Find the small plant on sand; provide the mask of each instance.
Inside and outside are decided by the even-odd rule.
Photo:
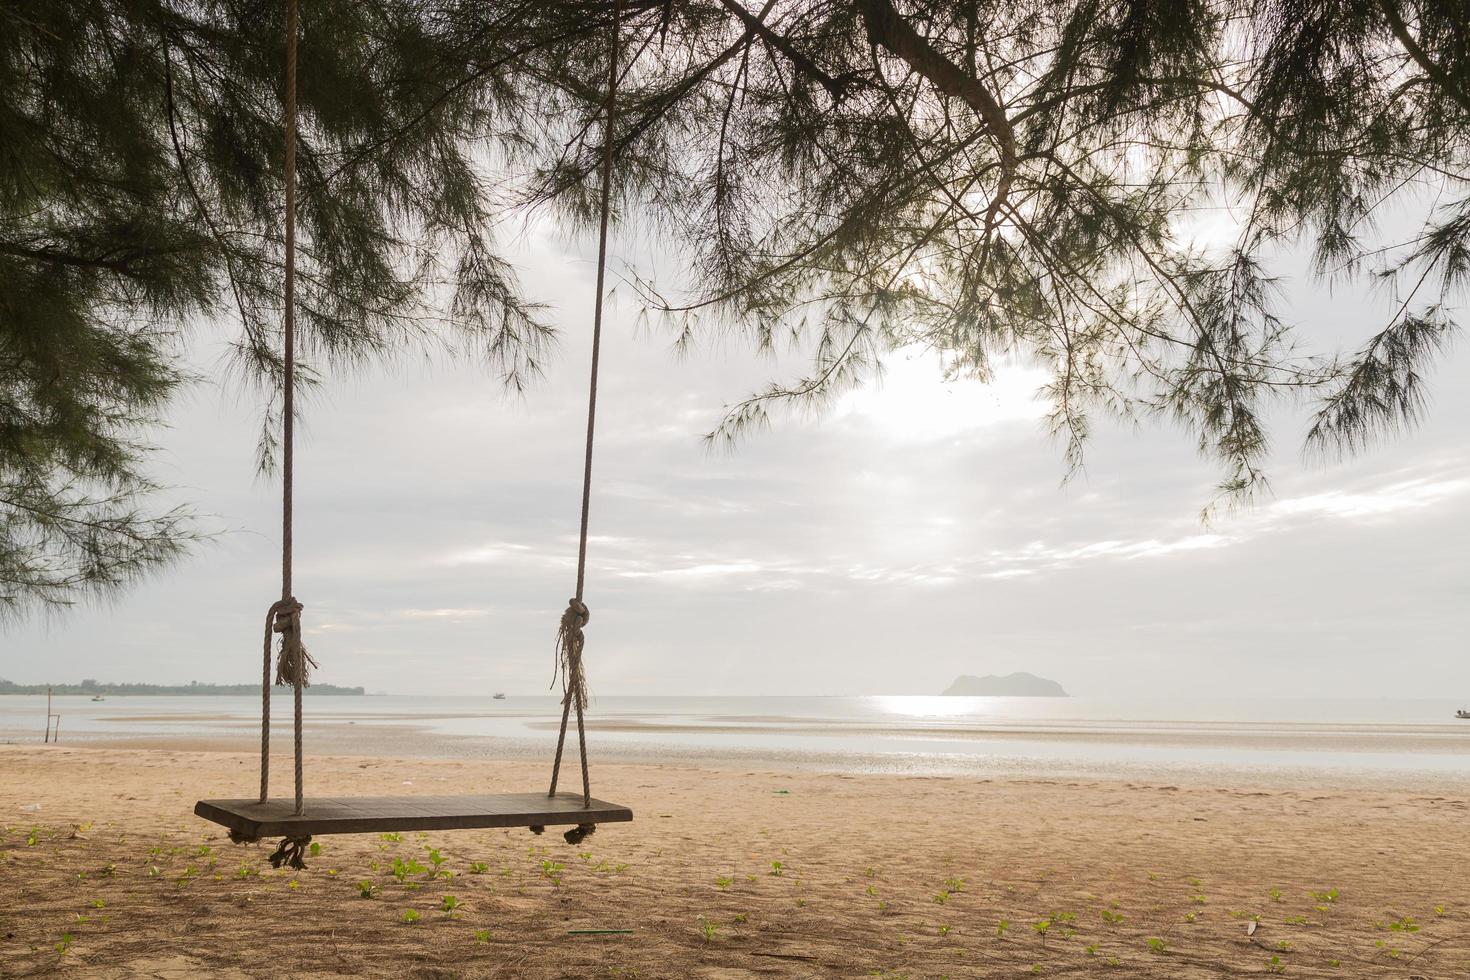
[[[733,921],[738,924],[742,924],[748,922],[748,913],[738,913],[733,917]]]
[[[562,874],[565,870],[564,864],[547,859],[543,859],[540,864],[541,876],[552,882],[554,886],[560,887],[562,881]]]
[[[716,887],[722,890],[727,889],[732,885],[734,880],[733,877],[720,876],[715,879]]]
[[[1193,923],[1197,920],[1198,914],[1192,911],[1185,914],[1184,919],[1185,923]]]
[[[1010,926],[1010,922],[1005,919],[1000,919],[997,924],[996,934],[998,938],[1003,938]]]
[[[401,921],[407,924],[416,924],[421,918],[421,914],[417,911],[413,909],[407,909],[402,914]]]
[[[54,948],[59,956],[65,956],[70,949],[74,941],[74,937],[71,933],[63,932],[61,935],[60,940],[56,943]]]
[[[369,880],[362,880],[356,883],[360,898],[367,899],[372,899],[378,894],[379,888],[377,884]]]
[[[484,862],[472,862],[468,869],[471,874],[484,874],[488,872],[489,868],[488,864]]]
[[[1281,974],[1285,972],[1285,966],[1282,964],[1279,956],[1273,956],[1266,962],[1267,972],[1274,974]]]
[[[1276,950],[1283,952],[1288,952],[1291,948],[1290,942],[1286,940],[1279,940],[1276,945]]]
[[[1284,917],[1284,924],[1301,926],[1309,924],[1307,919],[1303,914]]]
[[[383,842],[388,843],[398,843],[402,841],[402,834],[395,832],[388,833],[383,833],[379,835],[379,839]]]
[[[32,827],[26,837],[26,842],[27,846],[35,846],[39,843],[41,831],[39,827]]]
[[[309,855],[312,857],[319,857],[322,852],[322,845],[318,841],[313,841],[308,848]]]
[[[1089,956],[1093,956],[1097,955],[1098,947],[1098,943],[1091,943],[1084,947],[1085,951]]]
[[[942,924],[937,927],[938,934],[941,938],[947,936],[952,927],[946,924]]]
[[[411,858],[406,861],[401,858],[395,858],[392,868],[392,874],[402,885],[409,876],[425,873],[428,869]]]
[[[946,904],[949,900],[951,892],[946,891],[940,891],[934,895],[932,900],[936,903],[941,905]]]
[[[1282,893],[1281,889],[1272,887],[1268,893],[1273,902],[1281,902],[1283,893]]]
[[[878,873],[876,868],[872,866],[865,867],[865,875],[870,878],[876,877]]]
[[[1434,912],[1437,917],[1444,917],[1448,915],[1448,908],[1443,905],[1436,905],[1434,908]]]
[[[491,935],[490,930],[486,929],[479,929],[474,932],[473,935],[475,941],[481,943],[488,943]]]
[[[865,894],[871,897],[876,897],[878,893],[876,886],[871,884],[865,887]]]
[[[441,909],[445,913],[447,918],[453,919],[458,918],[458,911],[463,907],[463,903],[455,896],[451,895],[445,895],[442,900]]]
[[[447,860],[437,849],[429,849],[428,856],[433,868],[429,875],[430,878],[438,877],[442,874],[441,869]]]
[[[963,892],[965,883],[963,878],[947,878],[944,883],[945,890],[951,894]]]
[[[1335,887],[1324,891],[1314,891],[1310,893],[1313,899],[1318,903],[1328,905],[1335,904],[1339,896],[1339,892]]]
[[[720,924],[701,915],[698,920],[700,931],[706,943],[710,942],[714,939],[719,928]]]
[[[769,876],[782,876],[786,867],[783,862],[778,860],[774,860],[769,863],[771,869],[768,873]]]
[[[1113,925],[1120,924],[1124,919],[1123,915],[1111,909],[1102,909],[1101,916],[1103,922]]]
[[[1391,931],[1409,934],[1418,932],[1420,928],[1418,924],[1410,917],[1405,916],[1396,921],[1389,923],[1388,928]]]
[[[100,909],[105,908],[105,901],[99,898],[91,901],[91,906],[96,909]]]
[[[1052,920],[1048,918],[1044,918],[1033,923],[1032,928],[1041,938],[1044,944],[1048,933],[1052,925]]]
[[[1162,954],[1167,951],[1167,942],[1161,937],[1151,937],[1146,940],[1146,945],[1149,950],[1155,953]]]

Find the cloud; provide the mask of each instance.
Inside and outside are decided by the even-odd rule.
[[[1470,479],[1417,479],[1387,485],[1361,492],[1331,490],[1279,500],[1269,506],[1266,517],[1269,522],[1273,517],[1286,524],[1301,518],[1323,518],[1345,520],[1371,520],[1384,518],[1407,511],[1413,511],[1437,505],[1465,493],[1470,487]]]
[[[447,608],[425,609],[408,608],[394,611],[393,615],[401,619],[418,620],[438,620],[457,621],[484,618],[490,615],[491,610],[483,608]]]
[[[833,412],[833,420],[868,429],[885,440],[914,444],[950,440],[1008,424],[1023,424],[1030,428],[1047,415],[1051,408],[1038,391],[1051,380],[1048,371],[1000,359],[988,384],[969,378],[945,380],[942,362],[936,352],[911,346],[884,357],[879,382],[844,395]]]

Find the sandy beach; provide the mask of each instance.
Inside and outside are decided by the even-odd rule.
[[[198,797],[249,795],[257,760],[245,752],[6,745],[0,756],[0,975],[127,977],[387,976],[446,977],[1024,976],[1227,977],[1283,972],[1290,977],[1452,977],[1470,976],[1470,841],[1463,832],[1470,809],[1465,796],[1345,786],[1301,787],[856,775],[618,764],[594,768],[594,792],[635,808],[635,822],[607,827],[578,847],[518,830],[324,838],[307,871],[271,870],[267,844],[240,847],[190,812]],[[308,792],[339,795],[527,791],[544,785],[545,765],[531,762],[317,756],[309,760]],[[632,930],[608,935],[569,935],[591,929]]]

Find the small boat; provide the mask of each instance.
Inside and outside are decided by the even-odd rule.
[[[494,700],[505,700],[507,696],[504,692],[495,692],[492,696]],[[1465,717],[1470,717],[1470,715],[1465,715]]]
[[[1456,717],[1459,719],[1470,719],[1470,711],[1463,709],[1461,709],[1456,712]]]
[[[101,702],[105,700],[104,696],[98,695],[94,695],[91,699],[91,701],[96,702]]]

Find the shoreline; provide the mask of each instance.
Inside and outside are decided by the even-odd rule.
[[[1371,791],[1470,795],[1470,770],[1457,768],[1377,770],[1287,765],[1254,766],[1215,762],[1205,765],[1063,757],[1052,759],[936,753],[928,743],[910,753],[741,748],[730,746],[671,746],[666,743],[598,740],[595,728],[588,731],[593,765],[674,766],[718,772],[751,770],[784,775],[806,774],[988,780],[1066,779],[1116,783],[1141,782],[1206,787],[1224,785],[1293,790]],[[451,735],[424,728],[317,723],[306,726],[307,756],[432,761],[531,763],[550,759],[554,750],[554,728],[549,739]],[[243,754],[258,758],[259,738],[241,735],[150,735],[78,737],[49,748]],[[292,747],[289,735],[277,729],[272,738],[272,766],[289,765]],[[35,743],[0,740],[0,747],[26,747]]]

